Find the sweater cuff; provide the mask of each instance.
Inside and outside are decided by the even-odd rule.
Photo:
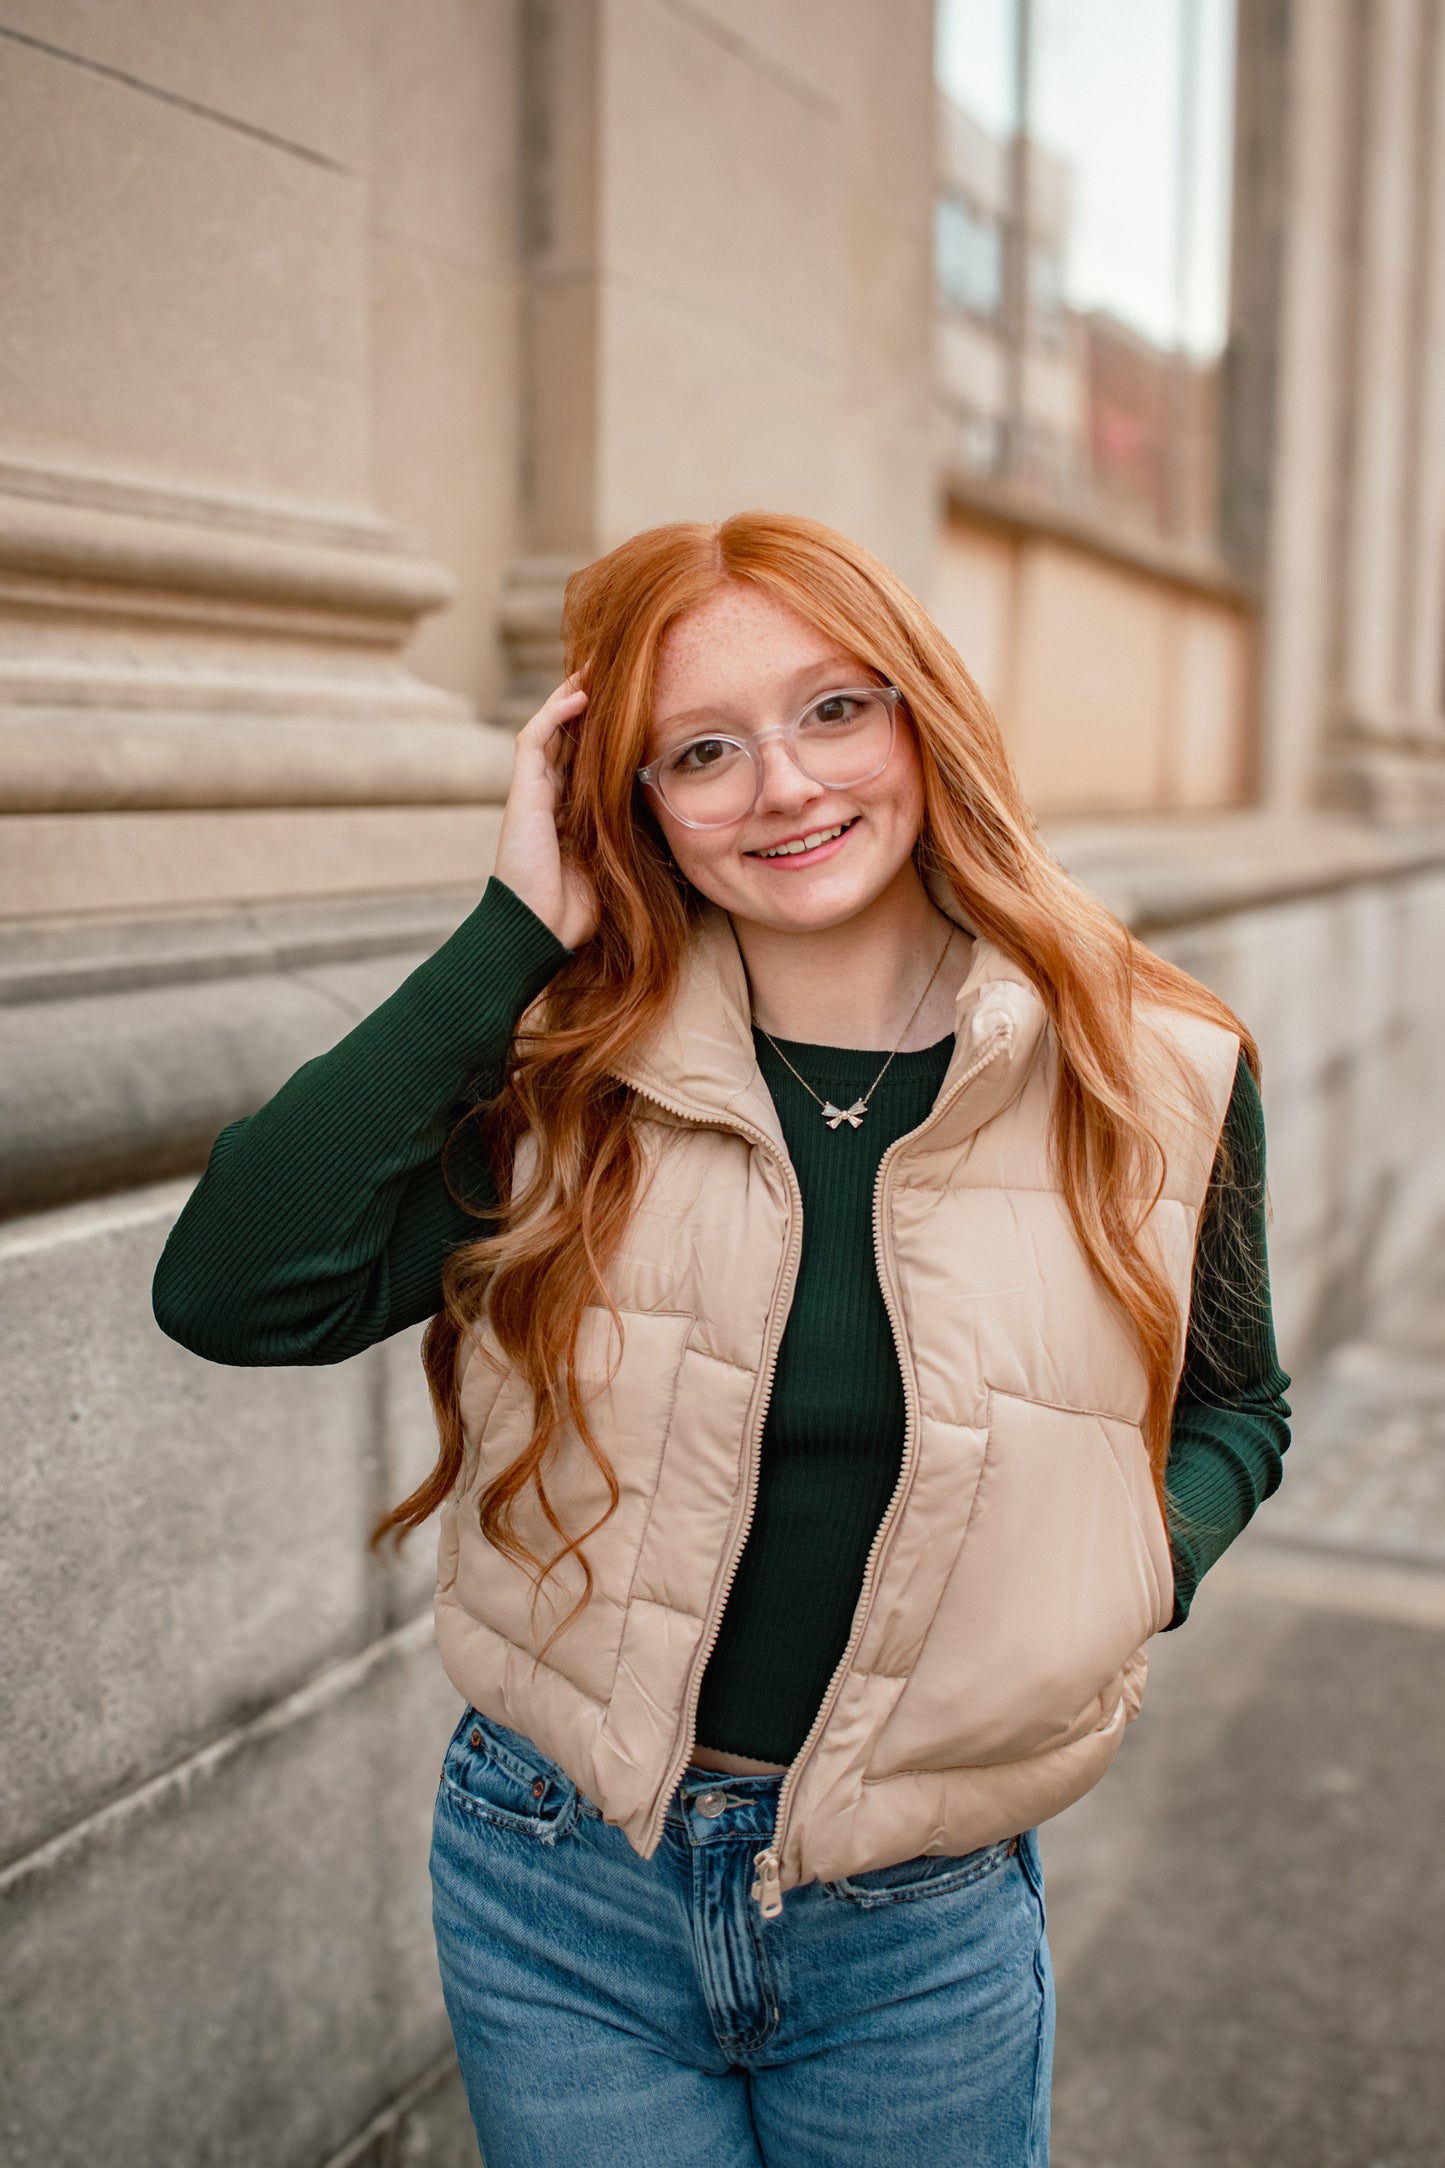
[[[492,874],[473,912],[462,923],[436,956],[448,955],[459,942],[466,954],[458,953],[458,967],[465,969],[473,954],[484,961],[490,974],[507,976],[515,983],[537,980],[537,992],[574,954],[507,884]]]
[[[492,876],[475,908],[438,949],[410,975],[396,997],[422,1013],[426,1025],[418,1040],[435,1048],[443,1063],[467,1088],[486,1075],[505,1054],[523,1012],[574,954],[505,883]]]

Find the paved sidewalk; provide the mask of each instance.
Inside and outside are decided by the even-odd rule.
[[[1146,1707],[1103,1786],[1044,1831],[1051,1928],[1060,1992],[1053,2168],[1441,2168],[1445,2160],[1445,1419],[1445,1347],[1433,1344],[1444,1306],[1400,1344],[1346,1348],[1292,1396],[1297,1418],[1283,1486],[1248,1535],[1205,1581],[1189,1624],[1155,1643]]]

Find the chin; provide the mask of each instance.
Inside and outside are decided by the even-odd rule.
[[[799,879],[795,893],[751,895],[731,907],[765,923],[822,930],[855,917],[877,900],[890,887],[893,876],[886,873],[874,879],[860,878],[855,872],[846,880],[831,885],[820,879]]]

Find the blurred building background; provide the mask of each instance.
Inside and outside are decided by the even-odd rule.
[[[1272,1516],[1305,1576],[1350,1555],[1354,1633],[1294,1642],[1275,1607],[1194,1620],[1165,1665],[1232,1650],[1235,1708],[1277,1740],[1285,1718],[1250,1692],[1273,1664],[1368,1734],[1437,1599],[1385,1572],[1445,1566],[1438,1345],[1424,1298],[1445,1210],[1445,37],[1442,0],[1069,0],[410,0],[0,0],[0,1303],[6,1323],[0,1799],[0,2157],[18,2162],[365,2168],[472,2160],[431,1954],[424,1866],[431,1792],[455,1705],[430,1648],[428,1546],[398,1564],[368,1558],[364,1532],[432,1455],[413,1334],[335,1372],[222,1373],[162,1340],[148,1314],[155,1256],[213,1137],[384,995],[468,910],[488,875],[515,729],[557,677],[565,573],[645,524],[760,505],[811,512],[863,538],[924,596],[992,699],[1053,848],[1143,933],[1234,1002],[1263,1042],[1284,1361],[1325,1396]],[[1061,2032],[1061,2161],[1121,2168],[1128,2117],[1161,2117],[1151,2162],[1413,2163],[1401,2093],[1372,2095],[1323,2019],[1343,2092],[1383,2139],[1308,2127],[1316,2066],[1223,2083],[1275,2128],[1253,2153],[1204,2105],[1180,2123],[1189,2055],[1248,1987],[1214,1956],[1217,1993],[1186,2042],[1144,2042],[1123,2107]],[[1061,1963],[1124,2034],[1149,2020],[1117,1999],[1160,1955],[1121,1941],[1120,1859],[1145,1860],[1161,1759],[1149,1740],[1058,1843]],[[1288,1837],[1264,1747],[1237,1750],[1262,1792],[1214,1797],[1190,1873],[1221,1830]],[[1371,1999],[1370,1932],[1394,1951],[1397,2051],[1423,2005],[1399,1984],[1413,1901],[1335,1956]],[[1196,1741],[1229,1699],[1203,1669],[1156,1736]],[[1353,1812],[1361,1778],[1339,1739],[1310,1826]],[[1164,1916],[1189,1879],[1157,1856]],[[1232,1915],[1228,1863],[1202,1929]]]

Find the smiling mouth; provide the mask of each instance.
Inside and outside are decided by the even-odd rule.
[[[807,851],[817,848],[847,831],[862,816],[853,816],[848,820],[809,832],[803,836],[777,846],[753,851],[745,854],[767,859],[802,854]]]

